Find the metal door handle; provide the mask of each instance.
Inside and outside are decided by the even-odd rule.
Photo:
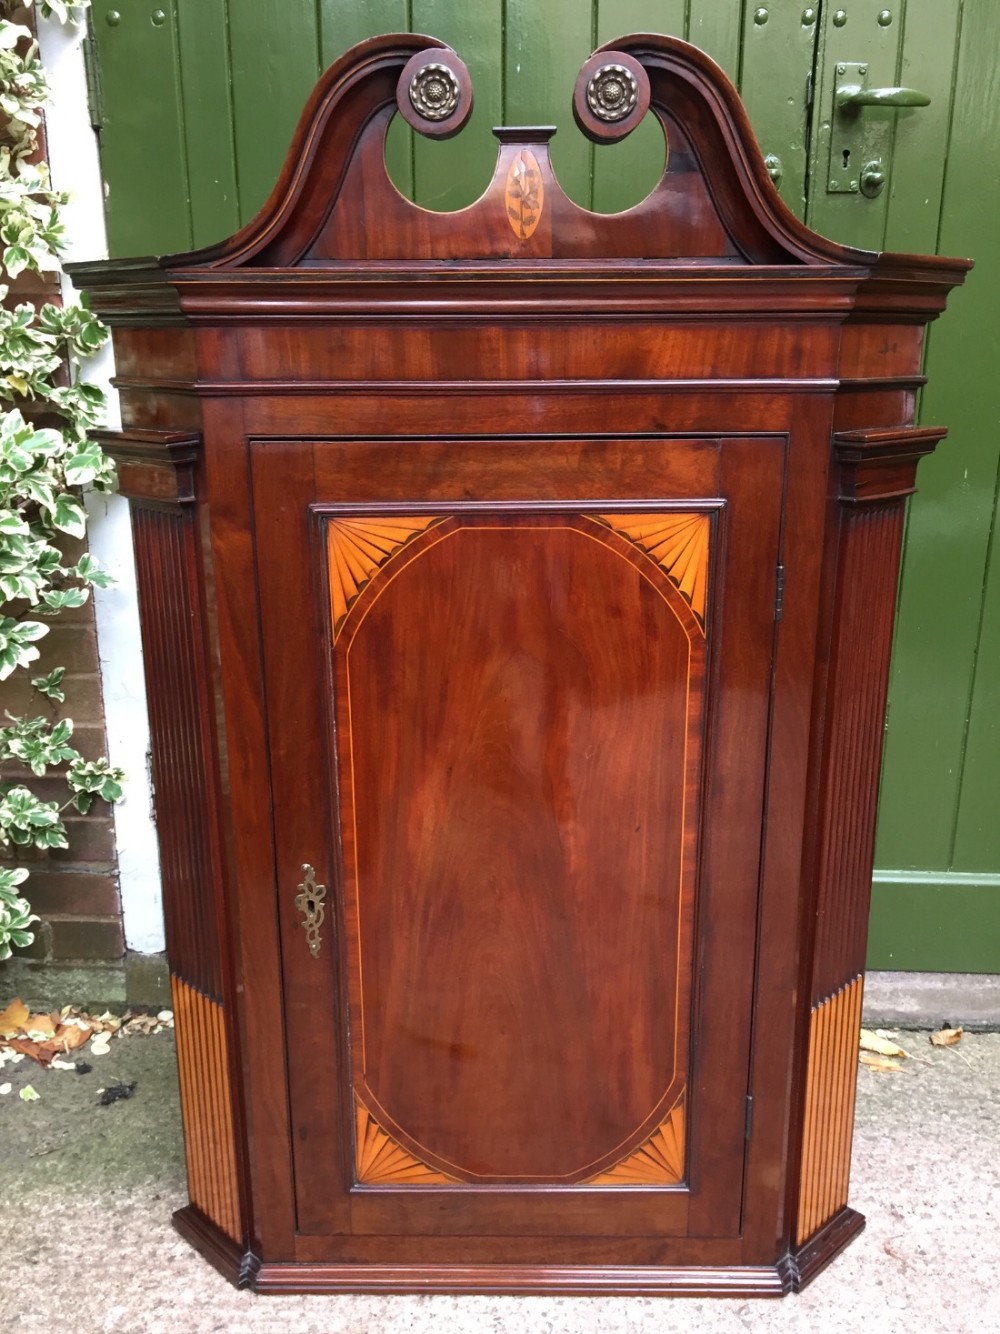
[[[880,162],[876,160],[866,164],[861,172],[859,180],[861,193],[869,198],[873,198],[879,194],[885,184],[886,177]]]
[[[883,107],[921,107],[928,106],[931,100],[929,96],[913,88],[901,86],[871,88],[860,84],[845,84],[838,87],[835,92],[835,107],[840,110],[855,110],[866,106]]]
[[[837,63],[829,144],[827,193],[860,193],[868,198],[875,198],[884,187],[890,166],[889,157],[892,146],[893,117],[863,117],[858,113],[865,107],[908,108],[930,106],[930,96],[916,89],[902,86],[874,87],[868,85],[869,63],[844,62]]]

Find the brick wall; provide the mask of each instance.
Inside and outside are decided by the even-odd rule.
[[[65,816],[69,848],[44,851],[21,849],[19,858],[31,871],[23,892],[42,921],[35,925],[35,943],[17,955],[34,958],[105,960],[121,958],[124,948],[112,815],[107,804],[97,800],[85,817],[70,811]],[[93,606],[90,601],[82,608],[65,610],[53,619],[49,634],[37,644],[41,655],[30,674],[44,674],[60,665],[65,666],[65,705],[59,706],[32,690],[27,673],[19,672],[3,684],[3,707],[11,713],[46,717],[54,721],[66,714],[74,719],[74,744],[88,760],[106,753],[106,743]],[[4,782],[23,779],[42,799],[66,801],[66,783],[56,776],[40,779],[9,765],[3,773]],[[66,545],[67,558],[77,560],[84,544]]]
[[[86,817],[67,811],[68,849],[44,851],[20,849],[16,859],[31,870],[23,892],[42,921],[35,925],[35,944],[15,955],[38,959],[77,960],[113,960],[125,954],[112,815],[108,804],[96,800]],[[75,719],[74,744],[88,760],[106,754],[105,725],[93,604],[91,599],[83,608],[65,610],[51,620],[49,634],[37,643],[41,657],[29,672],[19,671],[0,686],[3,710],[16,715],[44,716],[54,721],[65,714]],[[61,294],[53,275],[22,274],[12,286],[6,304],[58,302]],[[2,781],[26,781],[42,799],[66,801],[66,783],[55,777],[39,779],[13,766],[5,766]],[[60,665],[65,667],[65,705],[58,706],[33,690],[28,676],[45,674]],[[86,544],[67,540],[63,548],[69,561],[78,559]],[[14,20],[33,26],[33,10],[14,14]]]

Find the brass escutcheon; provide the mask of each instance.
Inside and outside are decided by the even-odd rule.
[[[308,947],[313,957],[318,957],[321,945],[320,929],[325,917],[324,901],[327,891],[326,886],[317,883],[314,868],[308,864],[303,864],[304,881],[297,886],[297,892],[294,903],[304,919],[302,924],[305,931]]]

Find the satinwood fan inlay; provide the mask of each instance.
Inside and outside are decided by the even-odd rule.
[[[367,1108],[356,1098],[355,1107],[355,1159],[357,1180],[362,1185],[458,1185],[458,1179],[430,1167],[404,1148],[381,1128]],[[666,1119],[638,1149],[628,1153],[619,1163],[580,1184],[619,1186],[667,1186],[682,1183],[684,1175],[684,1097],[682,1093]]]
[[[355,1101],[355,1163],[357,1180],[362,1184],[396,1185],[411,1184],[423,1186],[453,1184],[455,1179],[429,1167],[404,1149],[381,1128],[361,1101]]]
[[[667,513],[659,514],[601,515],[604,522],[645,551],[662,567],[690,605],[700,624],[704,627],[708,579],[710,520],[708,514]]]
[[[684,1098],[683,1093],[666,1119],[639,1149],[631,1153],[615,1166],[593,1178],[588,1185],[668,1185],[681,1183],[684,1176]]]
[[[329,564],[332,614],[335,639],[350,606],[378,568],[382,565],[402,546],[434,523],[434,517],[408,517],[402,518],[351,518],[330,520],[328,532]]]

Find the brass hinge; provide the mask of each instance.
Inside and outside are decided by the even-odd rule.
[[[88,111],[92,128],[99,132],[104,126],[104,114],[102,84],[100,73],[99,55],[96,41],[92,32],[88,30],[84,38],[83,47],[86,76]]]
[[[785,568],[783,564],[779,564],[776,569],[775,619],[776,622],[782,619],[783,612],[785,577]]]
[[[745,1140],[749,1143],[752,1133],[753,1111],[753,1095],[747,1095],[746,1100],[745,1125]]]

